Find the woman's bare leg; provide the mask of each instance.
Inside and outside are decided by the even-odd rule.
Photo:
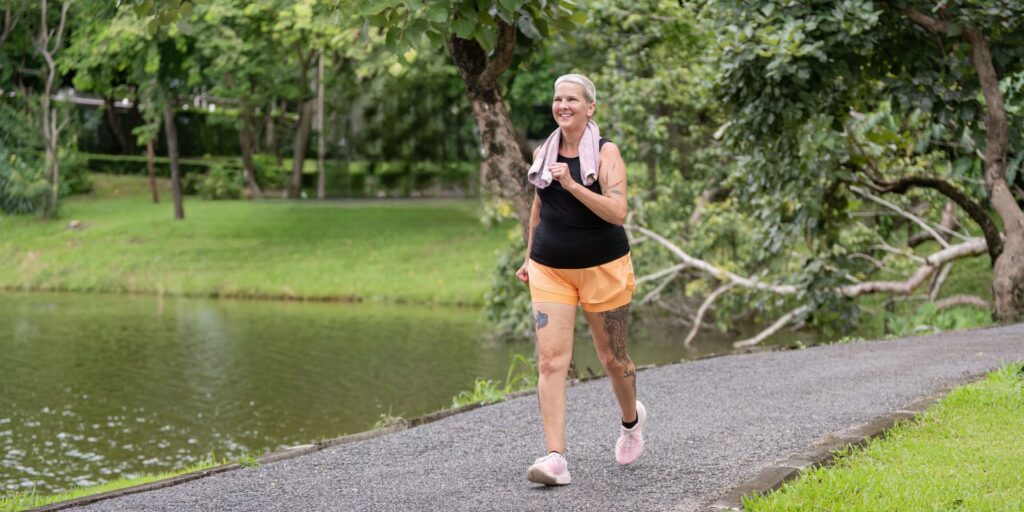
[[[609,377],[614,393],[619,404],[624,422],[631,422],[637,418],[636,407],[636,369],[626,350],[628,304],[619,308],[599,313],[585,312],[598,356]]]
[[[566,378],[572,355],[572,349],[576,306],[550,302],[533,304],[534,320],[537,335],[538,383],[538,394],[542,422],[548,451],[556,451],[565,455],[566,393]]]

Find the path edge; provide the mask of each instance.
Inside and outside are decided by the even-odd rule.
[[[837,433],[830,433],[821,441],[783,460],[765,467],[756,475],[729,489],[715,501],[700,510],[707,512],[743,511],[743,498],[775,491],[787,482],[796,478],[808,470],[832,465],[840,452],[848,447],[860,449],[867,445],[872,439],[883,436],[898,424],[915,423],[920,420],[927,409],[939,402],[955,389],[984,379],[986,373],[970,377],[967,381],[942,387],[933,394],[916,400],[865,423],[847,429]]]
[[[388,436],[419,426],[435,422],[446,418],[500,402],[480,402],[441,410],[408,419],[403,419],[384,427],[307,444],[292,446],[268,453],[256,459],[258,465],[268,464],[307,455],[328,448]],[[245,468],[241,463],[230,463],[151,482],[54,503],[31,509],[25,509],[24,512],[50,512],[85,506],[109,499],[171,487],[217,474]],[[536,394],[536,388],[506,394],[502,402]],[[568,381],[571,387],[593,380],[606,378],[602,375],[591,377],[584,377]],[[704,358],[699,358],[692,361],[684,361],[662,365],[648,365],[636,367],[638,372],[662,366],[691,362]],[[707,357],[719,357],[718,353]]]

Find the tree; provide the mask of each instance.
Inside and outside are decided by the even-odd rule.
[[[444,47],[458,69],[473,110],[478,129],[480,149],[484,159],[481,165],[481,177],[485,190],[512,203],[525,233],[532,199],[525,178],[532,149],[521,146],[503,100],[500,80],[504,72],[525,62],[534,47],[539,45],[554,32],[566,32],[587,16],[583,11],[574,11],[575,4],[564,0],[487,0],[479,2],[446,1],[424,2],[417,0],[375,0],[362,2],[364,14],[370,15],[370,22],[385,34],[388,45],[397,51],[405,48]]]
[[[705,4],[704,16],[718,28],[717,59],[722,65],[718,89],[731,117],[725,135],[742,158],[741,173],[733,179],[743,197],[758,207],[770,233],[767,247],[780,251],[787,236],[798,232],[813,233],[821,248],[835,248],[839,231],[835,228],[846,217],[852,185],[882,193],[902,193],[921,188],[933,190],[962,206],[984,235],[993,266],[994,318],[1005,323],[1024,316],[1024,214],[1014,199],[1006,176],[1007,155],[1022,151],[1008,139],[1008,121],[998,74],[1009,78],[1024,72],[1024,5],[1014,2],[985,3],[972,1],[930,3],[911,1],[864,1],[827,4],[728,1]],[[866,140],[849,127],[861,113],[877,110],[879,97],[891,99],[895,120],[916,118],[916,132],[897,135],[916,138],[919,144],[911,149],[914,166],[886,148],[896,141]],[[974,204],[969,181],[975,147],[983,147],[983,195],[1003,223],[1003,233],[995,232],[988,212]],[[847,147],[807,165],[808,138],[818,144],[833,143],[833,134],[839,134]],[[985,135],[984,143],[974,141],[982,131]],[[828,249],[835,259],[848,257]],[[873,130],[882,137],[886,130]]]
[[[40,0],[40,21],[37,34],[32,41],[36,51],[45,61],[44,78],[44,86],[42,96],[41,125],[42,135],[45,145],[45,158],[47,171],[51,184],[51,194],[48,206],[44,211],[45,216],[56,215],[60,197],[60,167],[58,151],[60,134],[68,122],[68,118],[61,119],[58,111],[52,104],[54,82],[58,77],[55,54],[62,49],[68,10],[70,6],[70,2],[63,2],[60,9],[59,20],[56,27],[51,26],[52,21],[48,15],[48,0]]]

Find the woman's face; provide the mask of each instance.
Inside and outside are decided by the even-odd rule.
[[[563,82],[556,87],[552,105],[552,112],[555,120],[559,127],[564,129],[585,127],[595,110],[596,105],[586,100],[583,86],[575,83]]]

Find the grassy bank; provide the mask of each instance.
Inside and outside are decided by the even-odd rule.
[[[983,381],[956,389],[938,404],[927,411],[917,423],[899,425],[882,438],[875,439],[862,449],[849,451],[841,455],[834,466],[811,470],[774,493],[744,501],[746,511],[786,511],[973,510],[1024,510],[1024,438],[1019,435],[1024,426],[1024,370],[1019,363],[992,373]]]
[[[485,229],[478,220],[478,201],[470,200],[308,202],[276,201],[207,201],[186,197],[184,221],[174,221],[166,182],[162,182],[162,203],[151,204],[145,177],[93,175],[94,193],[70,198],[64,203],[61,221],[43,221],[35,217],[0,217],[0,258],[7,263],[0,270],[0,287],[35,290],[162,293],[204,296],[340,299],[374,299],[451,304],[481,304],[496,250],[506,235],[506,229]],[[69,228],[70,220],[81,221],[81,228]]]
[[[32,493],[25,493],[15,492],[8,495],[0,496],[0,512],[14,512],[79,498],[171,478],[182,475],[226,464],[227,461],[216,462],[211,458],[180,470],[153,474],[145,474],[131,478],[123,478],[97,485],[77,488],[61,493],[49,495],[39,495]]]

